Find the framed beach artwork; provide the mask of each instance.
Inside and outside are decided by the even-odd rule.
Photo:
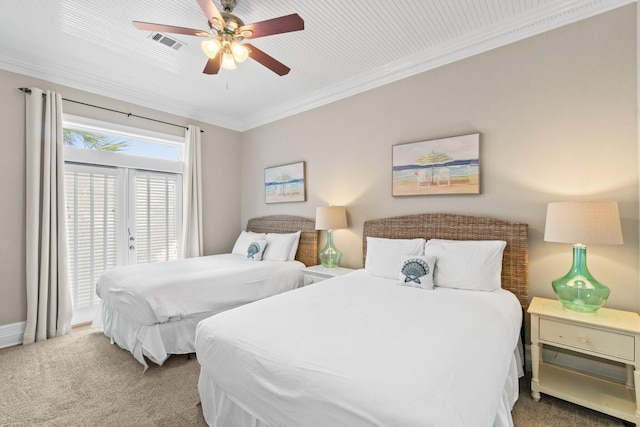
[[[480,194],[479,147],[480,133],[470,134],[396,145],[392,146],[392,196],[398,196],[457,194]]]
[[[264,172],[265,200],[267,204],[272,203],[297,202],[306,201],[305,170],[305,162],[298,162],[266,168]]]

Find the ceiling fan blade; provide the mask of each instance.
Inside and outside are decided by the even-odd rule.
[[[226,25],[224,20],[221,14],[217,8],[213,3],[212,0],[197,0],[200,7],[204,13],[210,23],[215,27],[220,29],[224,29]]]
[[[136,21],[133,21],[133,25],[137,28],[141,30],[155,31],[159,32],[189,35],[204,37],[208,37],[212,35],[204,30],[195,29],[159,24]]]
[[[221,64],[221,54],[217,54],[215,58],[210,58],[207,63],[203,71],[204,74],[210,74],[208,75],[216,74],[219,72]]]
[[[249,57],[281,76],[288,74],[291,69],[269,55],[252,45],[248,43],[243,43],[249,50]]]
[[[246,38],[250,38],[254,39],[260,37],[296,31],[303,30],[304,28],[304,21],[298,14],[294,13],[294,14],[284,16],[246,25],[238,29],[241,34],[245,31],[251,31],[251,35],[242,35]]]

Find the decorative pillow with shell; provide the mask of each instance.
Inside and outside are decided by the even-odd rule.
[[[250,243],[247,249],[247,258],[254,261],[262,261],[264,251],[266,247],[266,240],[255,240]]]
[[[434,284],[433,277],[436,260],[436,257],[425,256],[405,255],[401,257],[400,274],[400,285],[415,287],[430,290],[434,288]]]
[[[249,244],[254,241],[266,239],[266,233],[257,233],[249,231],[242,231],[236,241],[232,250],[232,253],[238,255],[246,255]]]

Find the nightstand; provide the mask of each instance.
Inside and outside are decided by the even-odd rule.
[[[321,265],[316,265],[302,269],[302,273],[304,274],[305,278],[305,285],[319,282],[327,279],[345,274],[346,274],[355,270],[343,267],[327,268]]]
[[[640,389],[633,384],[640,384],[640,316],[636,313],[604,308],[599,309],[595,314],[581,314],[564,309],[559,301],[535,297],[528,308],[531,318],[532,396],[535,401],[539,401],[542,393],[554,396],[634,423],[640,426],[640,414],[637,404],[640,399]],[[623,363],[626,367],[627,375],[626,384],[619,383],[543,362],[542,357],[542,350],[545,345],[571,350],[579,353]]]

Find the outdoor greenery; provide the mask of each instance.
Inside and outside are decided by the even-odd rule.
[[[67,145],[97,150],[110,151],[115,152],[120,151],[128,146],[129,142],[126,140],[120,139],[106,135],[98,134],[90,132],[64,128],[63,132],[64,144]]]

